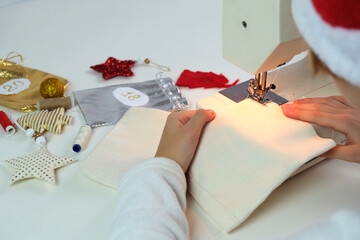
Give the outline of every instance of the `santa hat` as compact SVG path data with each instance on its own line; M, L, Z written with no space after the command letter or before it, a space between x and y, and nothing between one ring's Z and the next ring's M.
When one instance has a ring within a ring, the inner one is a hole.
M360 87L360 0L293 0L292 5L293 16L297 26L303 37L308 44L316 54L333 73L354 85Z

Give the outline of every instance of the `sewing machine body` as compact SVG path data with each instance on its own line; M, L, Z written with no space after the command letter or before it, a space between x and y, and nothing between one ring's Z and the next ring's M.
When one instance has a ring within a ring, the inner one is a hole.
M340 95L330 76L313 73L308 57L305 53L300 54L299 59L289 64L286 64L296 55L307 49L306 44L301 37L292 18L291 9L291 0L223 0L223 57L227 60L243 70L254 75L260 92L253 99L263 104L267 102L276 101L269 96L278 95L290 102L296 99L311 97L323 97L335 95ZM212 109L216 111L235 103L253 94L250 85L238 84L197 102L198 108ZM339 144L345 141L345 136L329 128L313 125L319 137L332 138ZM295 174L322 160L320 157L298 170ZM267 83L275 84L276 88L272 90ZM268 95L267 90L275 92Z

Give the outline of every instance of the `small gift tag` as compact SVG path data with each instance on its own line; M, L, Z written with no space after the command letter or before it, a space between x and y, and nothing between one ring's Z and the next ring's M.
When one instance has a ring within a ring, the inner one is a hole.
M149 97L145 94L133 88L129 87L122 87L115 89L113 92L113 96L119 101L125 105L132 107L138 107L146 105L149 101Z
M0 86L0 94L3 95L8 95L17 94L25 90L30 86L30 82L29 79L25 78L17 78L6 82L1 85Z

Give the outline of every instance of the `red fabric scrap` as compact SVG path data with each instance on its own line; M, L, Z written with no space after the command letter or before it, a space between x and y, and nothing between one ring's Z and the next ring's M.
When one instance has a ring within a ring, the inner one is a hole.
M176 83L177 86L193 88L203 87L204 88L226 88L231 87L235 85L239 82L238 78L234 83L230 84L228 84L229 81L224 75L211 72L198 72L200 71L195 72L185 69L181 74Z
M238 78L234 83L230 84L228 84L229 80L222 74L216 74L212 72L201 72L199 71L195 72L185 69L181 74L176 83L177 86L185 86L191 88L196 88L200 87L209 88L227 88L235 85L239 82Z

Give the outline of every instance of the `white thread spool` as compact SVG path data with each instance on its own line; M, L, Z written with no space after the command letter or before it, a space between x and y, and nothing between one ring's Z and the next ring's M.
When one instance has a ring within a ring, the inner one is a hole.
M33 129L29 128L25 131L26 135L26 136L31 137L33 137L35 135L35 131Z
M72 148L74 152L79 152L84 148L85 148L90 138L92 132L92 128L91 127L87 125L83 125L79 130L73 144L73 148Z
M44 146L46 143L46 138L44 136L40 136L35 138L35 142L40 146Z

